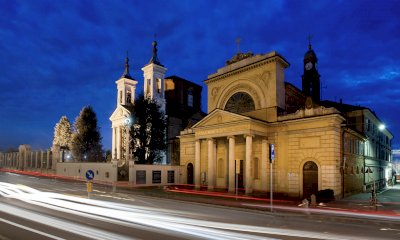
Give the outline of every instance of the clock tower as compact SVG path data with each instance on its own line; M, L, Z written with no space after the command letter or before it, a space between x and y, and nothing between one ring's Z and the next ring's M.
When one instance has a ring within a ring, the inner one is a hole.
M319 102L320 100L320 76L317 69L318 58L312 48L311 42L309 42L308 49L304 56L304 73L302 76L302 91L307 97L311 97L312 101L315 102Z

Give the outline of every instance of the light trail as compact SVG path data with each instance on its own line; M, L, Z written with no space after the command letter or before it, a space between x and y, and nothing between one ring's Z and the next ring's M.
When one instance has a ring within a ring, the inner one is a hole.
M278 210L276 209L294 212L301 212L307 214L314 213L316 214L331 215L349 217L365 218L366 219L379 220L400 221L400 214L387 212L381 212L377 211L371 212L356 210L351 210L336 208L331 208L327 207L321 208L314 208L292 207L274 205L273 209ZM266 204L256 204L242 203L243 206L247 206L261 208L270 209L270 206Z
M194 219L195 215L188 212L174 212L163 209L148 207L144 207L96 200L64 195L56 193L42 192L29 187L0 182L0 194L4 197L16 199L32 204L54 210L83 217L127 227L139 229L150 229L155 232L175 236L173 235L194 239L230 239L234 240L245 239L253 240L266 239L278 239L259 235L261 234L278 236L300 237L314 239L318 239L337 240L341 239L360 240L365 238L347 236L331 233L323 233L306 231L255 226ZM133 239L122 235L119 235L90 227L82 226L72 222L63 221L26 210L19 209L5 204L1 204L0 211L40 223L47 222L49 226L90 238L97 239Z
M7 224L12 225L19 228L35 233L43 236L57 240L64 240L64 238L57 237L57 236L46 233L29 227L21 225L22 224L15 223L2 218L0 218L0 221Z

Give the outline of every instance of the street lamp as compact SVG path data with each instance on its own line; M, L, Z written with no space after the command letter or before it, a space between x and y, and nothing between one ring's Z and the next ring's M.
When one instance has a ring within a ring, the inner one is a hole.
M126 150L125 157L125 162L127 163L129 161L130 155L130 137L129 132L133 122L131 117L126 117L124 121L125 132L124 136L125 144L125 152Z
M379 130L381 131L385 130L386 126L384 124L380 124L378 127Z

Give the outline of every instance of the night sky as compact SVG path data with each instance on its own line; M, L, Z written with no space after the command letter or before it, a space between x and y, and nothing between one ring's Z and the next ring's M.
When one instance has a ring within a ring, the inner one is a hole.
M322 99L338 101L341 97L344 103L365 106L374 111L394 135L393 148L400 148L400 97L400 1L265 1L201 1L189 0L167 1L128 1L110 0L86 1L82 0L54 1L24 1L0 0L0 150L16 148L21 144L29 144L34 149L51 148L55 125L64 114L73 123L82 107L91 105L97 115L105 149L111 149L111 124L109 118L116 106L116 82L123 73L125 54L129 52L131 75L139 81L137 94L143 90L143 75L141 68L150 60L155 33L158 44L158 55L162 64L168 68L166 76L176 75L203 85L202 108L206 111L207 89L203 82L237 52L236 38L241 37L240 51L244 52L265 53L276 50L291 64L285 75L286 80L301 89L302 61L308 46L307 36L311 33L313 47L319 59L319 69L322 85Z

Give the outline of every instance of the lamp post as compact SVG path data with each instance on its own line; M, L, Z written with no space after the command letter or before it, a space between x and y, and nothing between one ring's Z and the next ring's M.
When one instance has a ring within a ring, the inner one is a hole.
M129 145L130 140L130 136L129 134L130 128L132 125L132 119L130 117L126 117L124 121L125 132L124 136L125 140L126 153L125 151L125 163L128 164L129 164L130 152L130 143Z

